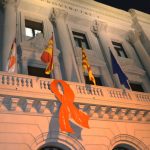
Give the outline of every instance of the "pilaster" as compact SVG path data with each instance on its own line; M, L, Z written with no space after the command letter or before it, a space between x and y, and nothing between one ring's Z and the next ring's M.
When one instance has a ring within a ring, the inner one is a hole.
M135 31L136 32L130 31L128 34L128 41L134 46L137 53L140 59L140 60L142 63L144 67L144 68L147 72L147 73L149 76L150 78L150 66L149 68L150 61L150 57L142 44L140 40L140 33Z
M106 63L106 67L107 65L108 69L107 68L109 75L111 75L110 78L110 83L108 84L112 84L109 86L114 86L113 80L114 81L115 79L115 83L117 87L122 87L120 86L122 85L118 84L117 79L113 75L111 70L112 70L110 58L110 57L109 41L108 40L109 38L107 34L108 26L107 24L103 22L98 22L96 19L93 23L92 27L91 25L91 30L95 35L96 36L99 43L100 48L102 52L104 59Z
M4 25L5 27L3 31L3 36L2 57L2 69L3 71L7 71L8 70L7 68L9 53L13 42L16 37L16 21L17 7L19 3L19 0L5 0L3 1L4 9Z
M60 67L59 60L58 59L60 52L56 47L54 50L54 78L57 79L62 79L62 77Z
M54 25L55 25L57 30L60 44L61 49L60 50L62 54L64 64L64 68L66 75L66 79L69 81L76 81L74 82L80 81L80 77L79 76L77 64L74 56L73 49L71 43L70 36L69 38L69 33L67 27L66 21L68 13L63 10L57 9L53 9L50 19L53 24Z

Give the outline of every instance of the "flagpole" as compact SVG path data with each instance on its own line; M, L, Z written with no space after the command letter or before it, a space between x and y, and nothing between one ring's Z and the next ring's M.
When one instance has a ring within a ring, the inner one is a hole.
M55 40L54 36L54 32L52 31L53 42L52 55L52 70L50 74L49 75L50 78L54 78L54 42L55 44L54 40Z
M17 73L18 71L18 55L17 51L18 39L18 34L17 30L18 26L18 21L17 16L18 18L17 13L17 9L18 11L17 6L19 4L16 4L16 31L15 35L14 40L16 44L16 60L15 71L13 72Z

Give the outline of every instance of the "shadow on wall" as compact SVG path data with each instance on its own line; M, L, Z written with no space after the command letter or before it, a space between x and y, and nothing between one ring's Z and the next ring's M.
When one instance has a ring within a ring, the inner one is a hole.
M58 139L60 129L59 124L59 112L56 113L58 114L54 114L51 118L49 125L49 130L47 139L48 138L52 136L53 135L50 135L52 132L55 133L55 137L57 137ZM75 131L74 132L73 134L69 133L67 133L65 134L79 140L82 140L82 138L81 134L82 128L74 123L70 121L71 128Z

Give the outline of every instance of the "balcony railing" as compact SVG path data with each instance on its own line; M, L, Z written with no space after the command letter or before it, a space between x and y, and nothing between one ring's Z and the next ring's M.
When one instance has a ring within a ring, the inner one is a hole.
M69 84L75 95L75 102L79 103L97 105L110 106L114 106L128 108L138 108L146 110L150 110L150 93L134 92L133 91L120 89L101 86L97 86L87 85L81 83L67 82ZM14 97L23 97L35 99L40 99L47 100L51 99L52 100L56 100L56 99L55 95L51 92L50 88L50 84L52 80L53 79L49 79L19 74L12 74L4 72L0 72L0 94L3 95L8 95Z

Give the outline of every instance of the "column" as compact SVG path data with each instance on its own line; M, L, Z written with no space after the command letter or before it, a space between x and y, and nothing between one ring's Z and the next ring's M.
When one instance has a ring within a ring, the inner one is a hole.
M56 79L60 79L58 80L62 79L60 68L59 60L58 59L60 52L57 48L55 48L54 53L54 78Z
M50 18L52 22L56 27L58 34L60 45L60 49L63 59L64 67L64 71L66 76L66 80L71 81L77 82L80 81L79 73L78 70L75 58L73 51L73 48L71 44L71 41L67 27L66 21L67 13L65 11L57 9L53 9L55 10L52 13L51 18Z
M94 21L94 23L91 29L91 30L96 36L98 40L100 48L102 51L103 56L107 67L109 68L105 70L107 71L105 72L108 72L110 76L110 79L107 79L107 85L114 86L114 83L117 87L121 88L121 86L119 82L118 81L117 77L113 75L112 71L110 54L109 50L110 52L109 47L109 40L108 42L109 37L107 35L107 24L102 22L98 23L97 21Z
M2 69L3 71L7 71L7 66L9 54L11 47L12 44L16 36L16 16L17 8L16 10L17 6L17 0L5 0L4 3L4 25L3 36L2 53Z
M144 69L148 72L147 73L149 76L150 78L150 57L142 44L139 37L140 36L139 32L135 32L131 31L128 33L129 42L131 42L131 43L134 47L140 60L143 65Z

